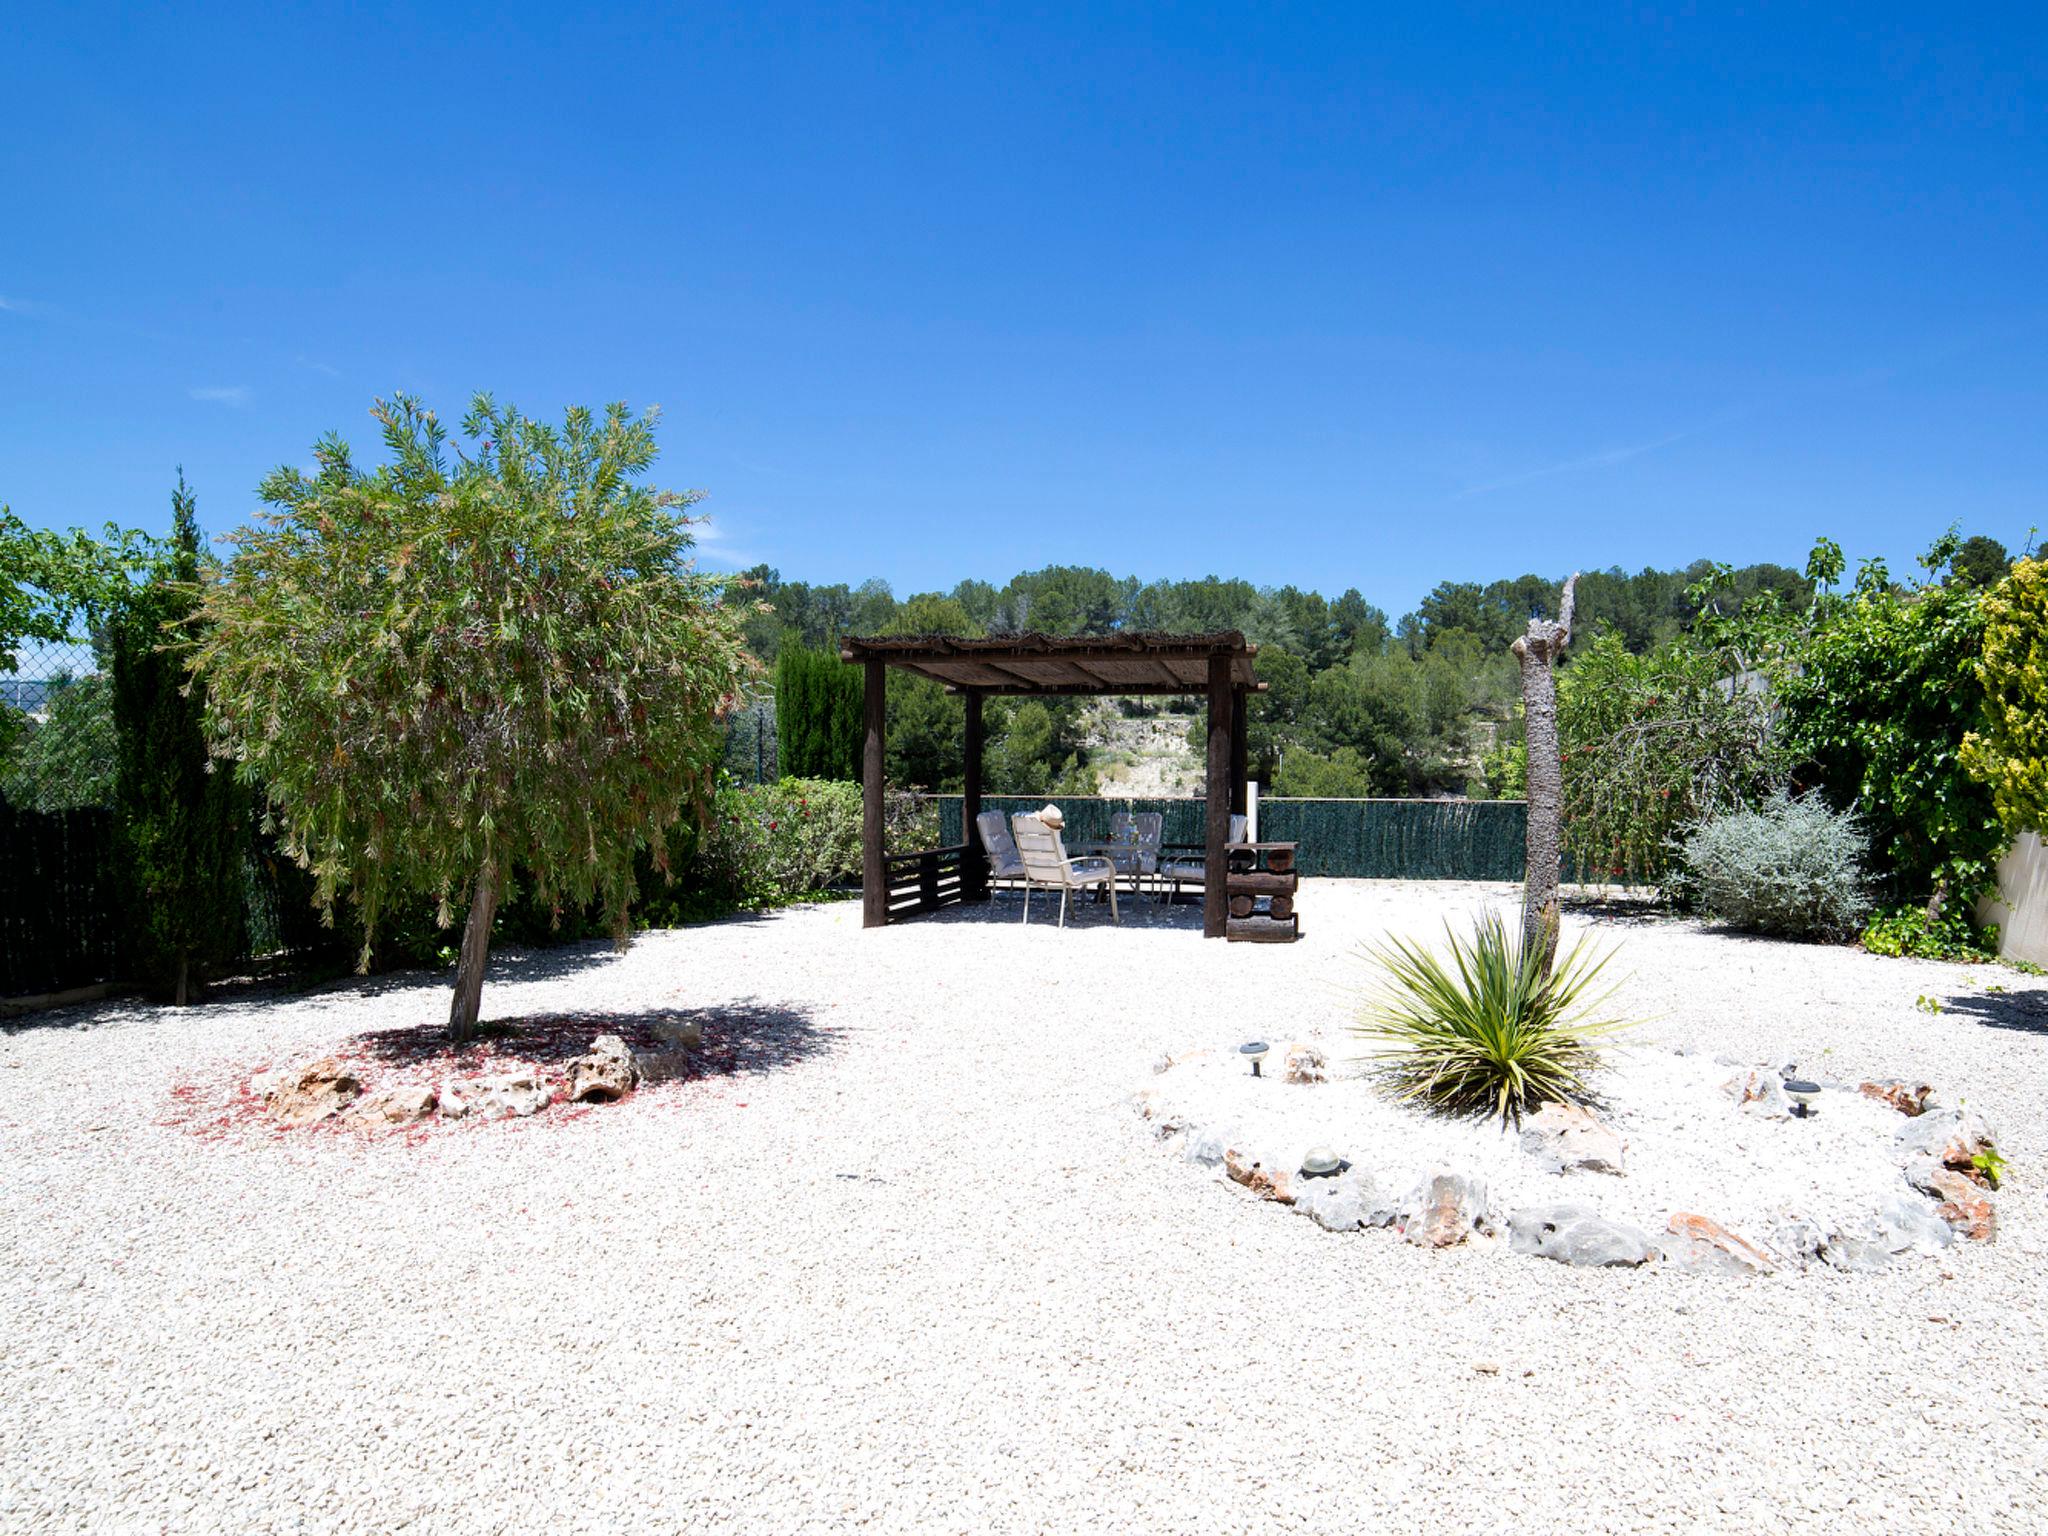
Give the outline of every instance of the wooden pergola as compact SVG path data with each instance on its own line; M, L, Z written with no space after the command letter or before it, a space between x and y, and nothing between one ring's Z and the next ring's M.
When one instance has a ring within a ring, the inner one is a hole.
M1225 937L1229 906L1223 877L1230 816L1247 810L1245 724L1247 695L1264 689L1252 666L1256 650L1239 631L1202 634L1131 634L1055 637L1032 633L986 639L931 636L851 638L842 642L841 659L864 667L863 850L864 927L875 927L958 900L987 899L986 861L976 820L982 802L983 700L988 696L1206 695L1208 708L1206 784L1204 931L1208 937ZM940 683L965 702L963 842L951 847L891 855L884 848L886 668L893 666Z

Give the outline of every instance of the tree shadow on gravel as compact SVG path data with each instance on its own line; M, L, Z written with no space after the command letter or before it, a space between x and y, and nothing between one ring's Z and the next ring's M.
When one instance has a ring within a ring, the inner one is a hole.
M401 1070L431 1064L459 1065L471 1058L481 1067L492 1058L516 1057L547 1070L558 1069L588 1051L595 1036L615 1034L637 1052L661 1052L694 1027L701 1032L701 1044L690 1051L686 1079L767 1072L834 1052L840 1043L839 1032L821 1024L805 1009L747 998L696 1007L557 1010L483 1022L477 1041L459 1051L450 1044L441 1021L366 1032L341 1044L339 1055Z
M415 966L363 975L323 968L277 975L231 977L208 984L185 1016L201 1020L210 1008L259 1008L270 1003L440 995L444 1007L456 974L452 965L444 967ZM488 958L484 997L487 1010L495 987L600 974L606 966L625 957L605 939L544 947L507 947L494 949ZM123 988L108 997L0 1019L0 1036L47 1029L94 1030L174 1010L136 988ZM766 914L737 914L718 923L765 921Z
M1650 895L1633 895L1618 891L1589 890L1561 895L1560 902L1562 910L1570 915L1609 926L1645 927L1672 921L1678 914L1667 904Z
M2002 993L1955 995L1942 1000L1944 1011L1979 1022L1993 1028L2048 1037L2048 989L2034 988L2027 990Z

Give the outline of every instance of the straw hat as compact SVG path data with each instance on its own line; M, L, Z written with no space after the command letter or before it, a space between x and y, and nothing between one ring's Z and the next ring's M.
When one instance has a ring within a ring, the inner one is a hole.
M1063 814L1057 806L1049 803L1037 814L1037 818L1045 824L1055 830L1063 830L1064 820Z

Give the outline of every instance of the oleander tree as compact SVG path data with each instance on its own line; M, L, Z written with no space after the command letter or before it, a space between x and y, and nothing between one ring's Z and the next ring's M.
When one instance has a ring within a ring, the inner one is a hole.
M720 717L736 703L751 666L742 642L748 607L721 602L721 582L695 569L689 509L698 494L650 488L657 413L573 408L556 428L478 395L454 445L433 412L406 395L375 404L389 463L366 469L333 434L315 446L316 473L281 467L260 488L272 511L233 538L234 554L203 595L204 630L192 664L206 684L212 745L260 792L289 853L309 870L325 921L343 899L360 909L366 965L377 920L396 899L430 898L444 928L467 906L449 1022L453 1040L474 1036L493 919L517 869L554 912L598 902L618 944L627 941L639 850L666 875L669 831L687 810L705 808L723 746Z

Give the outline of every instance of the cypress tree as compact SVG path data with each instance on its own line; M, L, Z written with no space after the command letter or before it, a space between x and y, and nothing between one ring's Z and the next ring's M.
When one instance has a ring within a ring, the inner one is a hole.
M783 776L859 781L863 722L863 682L861 672L829 653L813 651L793 643L783 645L776 665L776 700L779 770Z
M189 641L201 559L195 500L181 472L173 498L174 530L164 555L145 583L122 604L111 627L113 709L116 727L115 803L119 858L127 879L135 957L147 981L183 1005L193 1000L199 980L207 971L232 961L245 946L243 866L248 819L243 798L229 773L209 771L200 685L186 672L184 642Z

